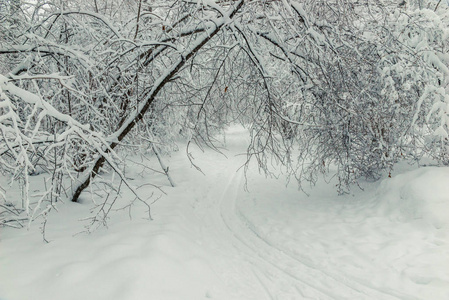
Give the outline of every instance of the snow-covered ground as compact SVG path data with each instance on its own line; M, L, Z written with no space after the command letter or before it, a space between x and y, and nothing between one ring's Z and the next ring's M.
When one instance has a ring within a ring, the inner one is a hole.
M364 191L356 190L351 195L337 196L333 182L320 181L308 196L297 190L294 184L286 187L284 180L267 179L251 167L248 173L248 191L244 190L245 178L242 170L236 171L245 160L245 156L234 156L244 151L247 142L244 130L237 127L228 132L226 157L210 150L192 149L192 154L206 176L191 167L183 150L166 159L178 186L172 189L163 175L147 172L141 173L142 167L137 164L126 172L136 186L151 182L165 185L165 195L152 205L152 221L144 220L145 212L135 207L130 221L127 211L115 212L109 221L109 229L101 228L90 234L83 234L83 223L78 220L87 216L91 205L87 199L81 204L67 203L59 206L59 212L51 215L47 224L46 237L51 243L43 243L39 223L35 223L29 231L2 228L0 238L0 300L96 299L114 300L153 299L159 300L238 299L402 299L449 300L449 168L400 168L382 182L364 184ZM149 196L156 189L144 184L138 191ZM133 196L125 191L122 201Z

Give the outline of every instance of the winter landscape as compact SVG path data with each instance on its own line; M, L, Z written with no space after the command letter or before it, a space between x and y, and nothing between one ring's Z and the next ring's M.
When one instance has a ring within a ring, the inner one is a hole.
M449 300L449 11L446 1L260 0L150 0L36 1L8 0L0 3L0 300L93 299L97 300L302 299Z
M375 183L362 183L364 190L337 197L333 182L321 181L305 195L292 186L286 188L283 180L267 179L252 166L249 171L246 191L243 170L238 171L246 157L238 155L245 151L246 131L235 127L227 135L229 151L224 152L227 157L210 150L203 153L197 149L193 153L206 176L193 169L184 153L176 153L168 160L172 176L178 185L173 189L163 175L148 171L138 164L130 166L127 176L143 195L156 192L154 187L147 186L148 178L162 186L166 194L151 206L152 221L148 220L144 207L136 205L131 221L126 211L115 212L109 221L109 226L87 235L80 220L91 214L88 197L79 204L66 203L58 206L58 212L51 215L47 223L46 238L50 243L42 243L42 223L34 224L30 230L2 229L0 288L3 299L263 299L449 299L449 222L448 218L449 168L417 168L403 165L388 178ZM124 193L117 206L125 205L132 194Z

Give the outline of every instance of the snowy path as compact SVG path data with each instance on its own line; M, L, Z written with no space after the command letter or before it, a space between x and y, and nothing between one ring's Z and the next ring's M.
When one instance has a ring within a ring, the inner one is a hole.
M243 190L243 171L235 172L240 163L229 164L221 174L231 174L228 179L218 179L217 182L227 182L222 192L219 203L209 205L213 209L219 210L220 218L213 218L216 222L209 227L216 228L224 227L229 231L228 238L237 252L241 255L243 260L249 261L255 277L260 283L261 287L266 293L266 299L377 299L381 300L410 299L418 299L401 295L397 297L360 283L348 278L341 274L335 273L331 274L327 271L322 270L297 257L260 236L252 225L236 207L239 195ZM208 199L217 199L217 197L208 197Z
M178 187L170 188L165 177L159 174L146 173L137 167L130 167L127 174L137 186L150 182L166 186L167 194L152 206L153 221L145 220L143 207L133 208L133 221L129 220L127 212L120 211L111 216L108 229L101 229L89 235L79 234L83 229L81 219L89 215L90 203L78 204L68 203L59 206L59 213L52 214L46 227L49 244L42 243L39 222L27 230L0 229L0 300L73 300L84 299L107 300L138 300L142 299L171 300L289 300L313 299L318 300L449 300L449 189L449 168L433 168L404 171L381 183L368 184L366 190L338 198L332 184L321 182L308 197L297 191L293 184L286 188L283 180L265 179L253 165L248 172L248 192L244 190L245 179L242 170L236 171L244 161L244 157L234 155L244 150L246 141L245 133L238 130L228 135L228 158L210 150L202 151L192 149L194 157L207 176L195 171L183 153L175 153L167 162ZM149 184L138 190L148 195L155 191ZM122 202L133 196L124 190ZM37 177L33 188L38 189L42 179Z

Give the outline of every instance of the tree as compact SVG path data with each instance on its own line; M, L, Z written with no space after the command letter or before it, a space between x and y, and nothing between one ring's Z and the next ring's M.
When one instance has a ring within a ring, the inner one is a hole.
M210 9L186 2L173 1L172 3L154 3L152 13L136 17L138 21L147 18L152 22L149 27L138 26L127 28L127 23L119 30L112 21L101 15L80 10L70 10L51 13L40 19L38 23L29 26L29 33L21 46L15 45L0 50L1 54L22 54L24 67L11 74L10 78L2 77L2 90L6 93L3 100L7 103L12 99L24 108L11 105L6 108L8 112L16 112L13 122L26 125L13 128L27 137L31 135L24 150L23 141L11 140L13 135L4 139L4 154L10 156L18 146L25 159L25 167L21 166L18 155L11 157L17 167L9 168L6 160L2 165L9 171L19 174L27 181L28 169L35 169L37 163L29 160L30 156L37 155L47 169L54 162L51 171L57 181L51 186L60 189L63 177L69 177L74 185L72 201L77 201L81 193L99 173L105 162L127 182L114 160L118 158L114 150L147 113L151 115L144 124L151 127L157 113L152 106L154 100L176 75L186 70L185 64L205 46L223 27L228 25L237 11L242 7L243 1L233 3L225 10L218 7ZM50 192L50 208L53 203L53 196L60 197L59 189L56 193ZM29 199L24 204L27 215L31 217ZM11 82L20 82L28 91L18 87ZM57 75L36 75L32 74L52 73L58 71ZM45 196L34 209L36 213ZM80 176L73 171L84 171ZM153 30L158 23L159 30ZM24 75L18 74L26 70ZM145 39L139 40L142 35Z

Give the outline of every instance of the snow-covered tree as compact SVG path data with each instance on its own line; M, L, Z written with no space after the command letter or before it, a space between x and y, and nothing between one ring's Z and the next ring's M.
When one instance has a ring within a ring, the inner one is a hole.
M337 168L340 191L344 191L361 176L377 180L383 170L391 170L399 159L416 159L423 155L435 156L440 163L447 163L447 109L444 103L447 92L447 9L432 10L437 3L430 2L426 5L421 1L405 5L384 1L316 1L292 2L289 11L285 5L273 6L271 13L267 10L258 27L249 26L245 29L265 43L257 48L264 56L265 70L276 63L273 73L267 76L270 83L270 102L272 121L258 124L258 134L250 152L263 164L268 153L274 154L298 182L314 182L320 172L328 172L330 167ZM288 126L288 133L296 142L286 143L283 130ZM296 76L296 81L285 74L287 70ZM269 25L264 24L266 20L271 20ZM269 30L263 26L273 26ZM299 153L295 159L293 153Z

